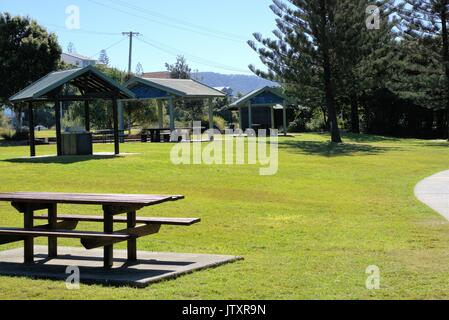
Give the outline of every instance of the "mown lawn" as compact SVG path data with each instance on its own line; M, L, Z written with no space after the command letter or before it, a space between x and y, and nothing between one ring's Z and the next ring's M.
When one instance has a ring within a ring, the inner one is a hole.
M63 282L33 280L18 278L0 277L0 298L6 299L338 299L449 298L449 223L414 198L413 191L415 184L423 178L449 168L449 145L443 141L427 141L392 139L372 136L345 136L345 144L338 146L330 145L326 135L305 134L298 137L282 138L280 142L280 168L277 175L270 177L259 176L259 166L173 166L169 158L170 144L122 144L122 151L140 154L119 158L94 160L67 158L59 162L44 160L16 160L28 154L27 147L0 147L0 192L19 191L35 191L184 194L186 200L145 209L140 213L149 216L200 216L203 220L201 224L189 228L163 227L160 234L138 241L139 250L227 254L242 255L244 261L184 276L176 280L153 285L146 289L116 288L82 285L80 290L67 290ZM0 203L0 226L21 226L21 217L7 203ZM376 292L365 289L366 267L377 264L381 271L381 289ZM38 154L55 153L53 146L37 146ZM95 151L112 151L112 145L95 145ZM77 213L76 207L62 206L62 212ZM80 245L77 240L60 240L65 245ZM22 245L18 244L1 246L1 250ZM82 225L95 229L98 225ZM92 213L101 213L97 207Z

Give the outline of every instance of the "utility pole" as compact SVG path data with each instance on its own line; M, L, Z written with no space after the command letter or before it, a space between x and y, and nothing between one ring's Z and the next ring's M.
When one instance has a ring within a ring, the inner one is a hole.
M122 32L123 37L124 36L129 36L130 41L129 44L129 53L128 72L128 76L130 76L132 72L132 55L133 37L135 36L139 36L140 34L139 32L135 32L131 31L129 32ZM121 130L121 133L124 133L124 117L123 102L119 101L118 105L119 123L119 130ZM131 127L129 124L129 129L131 132ZM125 140L122 137L121 140ZM125 141L120 141L123 142Z
M128 74L131 74L132 64L132 55L133 37L135 36L139 36L140 34L139 32L135 32L131 31L129 32L122 32L122 35L125 36L129 36L130 41L129 46L129 59L128 70Z

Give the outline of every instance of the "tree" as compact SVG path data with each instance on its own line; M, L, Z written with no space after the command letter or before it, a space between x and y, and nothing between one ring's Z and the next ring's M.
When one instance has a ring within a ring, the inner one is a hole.
M445 78L445 106L448 120L449 118L449 36L448 32L449 16L449 0L402 0L397 6L397 13L401 19L400 27L403 32L404 39L409 40L414 40L419 44L433 42L433 46L427 46L428 49L433 48L433 54L437 54L440 66ZM423 48L423 45L419 45L414 48L409 48L415 52L419 48ZM447 130L449 134L449 121L447 121Z
M71 42L70 41L67 47L67 52L70 53L75 53L76 51L76 49L73 43Z
M104 65L107 66L109 66L110 62L109 56L107 54L106 50L104 49L102 50L101 50L100 54L99 59L98 61Z
M8 13L0 13L0 79L4 79L0 88L0 104L4 104L8 103L8 98L43 76L57 69L62 50L58 43L56 35L48 32L35 21L27 17L13 17ZM14 110L20 117L22 105L14 106Z
M134 73L138 76L142 76L144 72L144 70L142 64L139 62L136 67L136 72Z
M180 56L177 56L175 64L170 64L166 63L166 67L169 72L172 79L190 79L191 77L191 69L187 63L186 59L182 55L178 55Z
M335 50L335 20L336 0L289 0L290 6L281 0L274 0L270 7L277 17L277 29L273 32L276 39L263 38L261 34L255 32L254 36L260 47L253 41L247 42L259 55L262 62L268 67L268 71L260 71L250 64L250 69L257 75L270 79L274 79L284 83L288 91L298 92L305 90L307 97L302 92L297 95L307 103L309 99L324 101L327 110L332 142L341 143L340 131L338 126L334 88L335 83L332 67L335 62L333 55Z

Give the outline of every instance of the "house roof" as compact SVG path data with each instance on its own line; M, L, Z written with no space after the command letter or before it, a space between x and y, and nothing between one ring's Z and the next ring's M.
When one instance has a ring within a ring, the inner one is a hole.
M113 80L92 66L87 66L89 67L52 72L43 77L9 98L10 102L18 102L38 100L53 100L50 96L52 91L60 87L65 84L69 83L81 89L89 88L88 89L90 93L118 93L118 98L134 98L134 94L132 92L118 84Z
M174 96L189 98L204 98L227 97L224 93L197 81L189 79L170 79L152 78L132 77L125 85L127 88L132 90L133 87L139 84L150 88L154 88L162 91ZM143 99L146 97L139 97Z
M161 71L159 72L151 72L143 73L142 77L145 78L155 78L170 79L171 77L171 76L170 72L166 71Z
M286 97L281 93L278 87L271 87L268 86L255 90L251 92L237 100L233 103L229 105L227 109L235 109L239 107L246 107L250 101L254 105L258 105L267 106L272 105L274 106L280 103L279 100L285 101ZM277 98L278 101L255 101L259 96L263 95L267 93Z
M83 60L92 61L96 61L96 59L90 57L84 56L80 54L76 53L63 53L63 55L67 55L70 56Z

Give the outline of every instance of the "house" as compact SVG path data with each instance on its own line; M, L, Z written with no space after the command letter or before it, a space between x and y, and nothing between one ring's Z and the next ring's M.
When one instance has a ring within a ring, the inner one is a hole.
M227 86L223 87L215 87L213 88L224 93L229 97L233 97L233 89L231 87Z
M90 65L94 65L97 64L97 60L88 57L75 53L62 53L61 58L62 61L70 65L71 65L82 68L86 67Z

